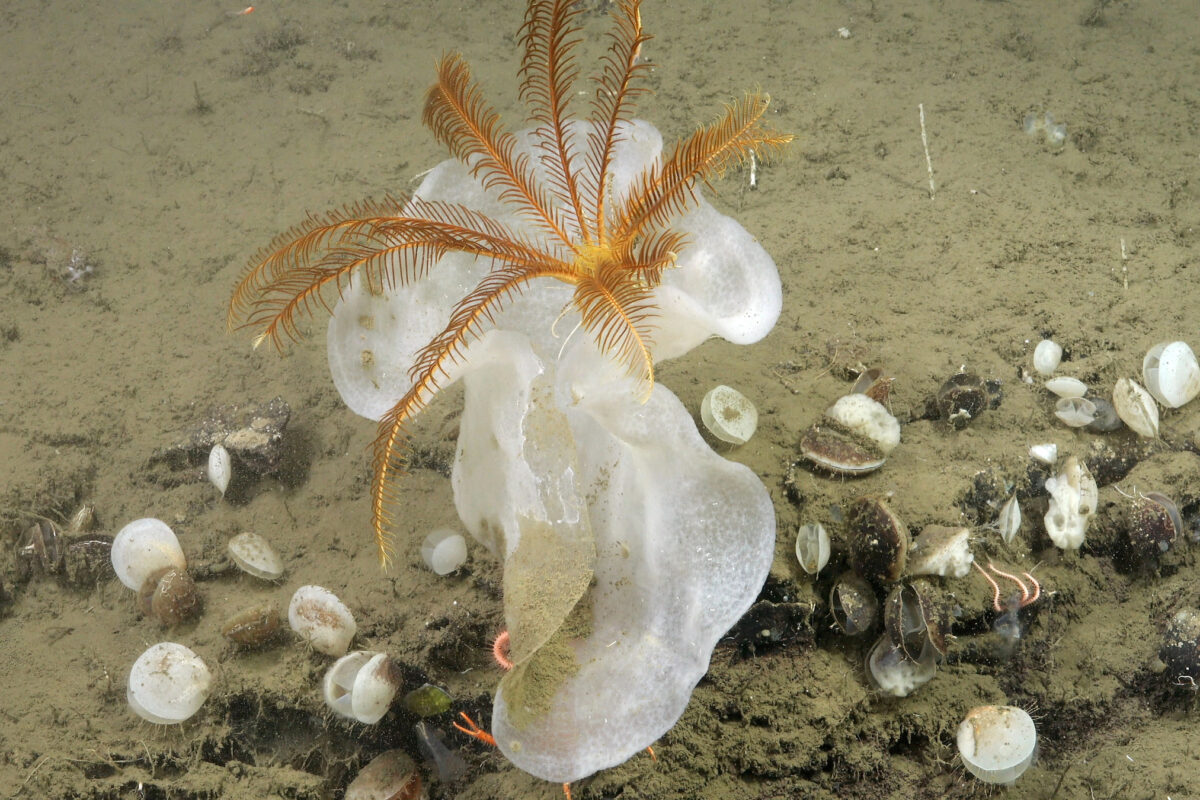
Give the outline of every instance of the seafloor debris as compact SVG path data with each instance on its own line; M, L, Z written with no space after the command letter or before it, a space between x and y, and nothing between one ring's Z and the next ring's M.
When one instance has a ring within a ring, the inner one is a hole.
M285 432L290 416L290 407L280 396L267 402L225 405L212 409L197 423L185 429L177 441L152 456L147 465L148 479L160 485L171 486L207 480L205 470L213 445L221 444L230 454L240 474L269 475L279 472L285 453Z

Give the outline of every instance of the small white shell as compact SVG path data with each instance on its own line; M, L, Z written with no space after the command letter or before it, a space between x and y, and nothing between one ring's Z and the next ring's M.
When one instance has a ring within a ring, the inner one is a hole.
M290 627L316 650L327 655L340 656L345 654L356 631L356 623L349 609L329 590L315 585L305 585L296 590L289 604L288 617Z
M795 548L797 558L802 569L809 574L818 574L827 564L831 554L831 547L830 538L824 526L819 523L808 523L799 527Z
M465 562L467 555L467 548L465 539L460 533L448 528L434 530L425 539L421 547L422 558L428 567L437 574L443 576L455 571Z
M1113 405L1120 419L1131 429L1141 436L1148 438L1158 437L1159 425L1159 414L1156 402L1148 391L1131 379L1121 378L1116 383L1113 394Z
M1045 388L1054 394L1062 398L1083 397L1087 392L1087 385L1078 379L1064 376L1051 379L1045 382Z
M224 495L232 477L232 464L230 455L224 446L218 443L210 450L207 467L207 476L211 483Z
M1157 344L1149 350L1143 361L1143 377L1147 389L1155 399L1168 408L1176 408L1185 404L1200 394L1200 366L1194 353L1185 342L1176 341Z
M757 410L752 402L737 390L724 385L718 385L705 394L701 404L701 419L706 428L719 440L737 445L745 444L753 435L756 430L758 418Z
M1020 528L1022 519L1020 505L1014 495L1002 507L996 524L1001 537L1005 544L1010 544Z
M328 706L339 715L367 724L375 724L385 715L393 700L398 687L392 675L389 657L383 653L364 651L355 651L338 659L326 673L323 683L324 698Z
M1030 456L1035 460L1045 465L1052 466L1057 462L1057 445L1054 443L1043 443L1034 445L1030 447Z
M232 560L244 571L256 577L269 581L277 580L282 576L284 569L282 560L266 539L257 533L245 532L231 538L226 546Z
M152 518L142 518L129 523L120 530L114 539L110 555L114 571L123 584L135 591L140 591L151 575L169 568L186 570L186 560L178 539L169 526L160 520Z
M1044 376L1051 376L1060 364L1063 350L1061 346L1051 340L1046 339L1039 342L1033 353L1033 366L1038 373Z
M960 725L957 734L957 745L965 768L983 782L995 784L1012 784L1032 763L1036 751L1037 733L1033 720L1025 710L1011 706L980 706L972 709Z
M151 646L134 663L128 680L127 699L133 711L147 721L158 724L176 724L188 719L201 707L208 695L211 683L211 674L204 662L189 648L177 643L163 642Z
M1055 416L1068 426L1074 428L1081 428L1091 424L1096 420L1097 410L1095 403L1083 397L1063 397L1058 400L1055 407Z

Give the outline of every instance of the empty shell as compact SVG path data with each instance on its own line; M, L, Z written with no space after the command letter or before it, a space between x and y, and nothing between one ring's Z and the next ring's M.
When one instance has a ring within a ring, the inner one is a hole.
M971 710L958 728L957 745L965 768L983 782L997 784L1012 784L1032 763L1036 751L1037 733L1032 718L1024 710L1011 706L981 706Z
M1033 366L1038 373L1047 377L1053 374L1060 364L1063 350L1061 346L1051 340L1046 339L1039 342L1033 353Z
M1046 381L1045 386L1049 391L1061 398L1083 397L1087 392L1087 386L1081 381L1077 379L1069 377L1058 377Z
M281 558L266 539L257 533L245 532L233 537L227 544L227 550L232 560L244 571L263 580L273 581L279 579L284 571L284 566Z
M1081 428L1092 424L1097 416L1097 406L1090 400L1083 397L1065 397L1058 400L1055 407L1055 416L1070 427Z
M717 385L704 396L701 406L701 418L705 426L714 436L722 441L737 445L743 444L751 438L756 430L758 418L757 410L751 401L735 389L724 385Z
M1134 381L1127 378L1121 378L1116 383L1113 394L1113 405L1120 419L1131 429L1139 435L1148 438L1157 438L1159 428L1159 414L1156 402L1149 392Z
M1015 495L1002 506L996 525L1001 537L1005 544L1010 544L1021 526L1021 510L1017 499Z
M211 683L211 673L201 658L182 644L164 642L149 647L134 663L128 680L127 699L131 709L145 720L158 724L176 724L188 719L201 707L208 695Z
M465 562L467 555L466 540L461 534L450 528L434 530L425 539L421 547L422 558L427 566L438 575L447 575L455 571Z
M1143 361L1143 377L1147 389L1160 403L1169 408L1178 408L1200 394L1200 366L1194 353L1185 342L1177 341L1157 344L1149 350Z
M135 591L140 591L150 576L170 568L186 570L186 560L178 540L172 529L160 520L152 518L142 518L129 523L119 531L112 544L110 555L114 570L123 584Z
M799 527L795 548L797 558L802 569L809 574L817 574L828 562L831 552L831 545L829 536L823 525L819 523L809 523Z
M356 623L349 609L329 590L315 585L305 585L296 590L289 605L288 616L290 627L316 650L327 655L340 656L345 654L356 631Z
M232 464L230 454L222 444L217 444L210 450L207 467L207 475L211 483L224 495L232 477Z

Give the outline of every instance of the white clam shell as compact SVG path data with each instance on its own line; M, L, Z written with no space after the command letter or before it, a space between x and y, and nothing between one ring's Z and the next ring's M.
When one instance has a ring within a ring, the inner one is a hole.
M838 423L858 435L866 437L875 443L884 456L888 454L899 444L901 432L899 423L884 405L863 394L850 394L840 398L825 413L826 417Z
M1048 466L1053 466L1057 460L1057 444L1053 443L1043 443L1034 445L1030 447L1030 456L1037 461Z
M1001 537L1005 544L1010 544L1020 528L1022 519L1021 510L1017 499L1014 495L1003 505L996 524Z
M718 385L705 394L701 404L701 419L706 428L719 440L736 445L744 444L752 437L757 428L758 414L753 403L741 393L729 386Z
M795 550L797 558L802 569L809 574L818 574L828 563L831 553L831 544L829 535L823 525L819 523L808 523L799 527L796 541Z
M110 556L115 573L124 585L135 591L140 591L150 575L171 568L186 570L186 559L176 536L167 524L155 518L142 518L130 522L119 531L112 544Z
M1036 727L1030 715L1022 709L1011 706L980 706L972 709L960 725L957 734L957 745L965 768L983 782L995 784L1011 784L1029 767L1036 753L1037 739Z
M232 478L232 463L230 455L226 448L222 444L217 444L210 450L207 467L207 476L210 481L220 492L223 497Z
M315 585L305 585L297 589L289 604L288 617L290 627L317 651L332 656L341 656L346 653L357 628L356 623L349 609L329 590Z
M257 533L245 532L233 537L227 544L227 550L232 560L244 571L263 580L272 581L279 579L283 574L284 566L281 558L266 539Z
M1046 389L1061 398L1068 398L1083 397L1087 392L1087 385L1075 378L1063 376L1051 379L1045 382Z
M183 644L164 642L151 646L134 663L128 680L127 699L133 711L146 720L158 724L177 724L189 718L197 712L208 696L211 684L211 673L201 658Z
M1039 342L1033 353L1033 366L1038 373L1047 377L1053 374L1060 364L1063 350L1061 346L1051 340L1046 339Z
M1097 410L1095 403L1083 397L1063 397L1058 400L1055 407L1055 416L1068 426L1074 428L1081 428L1091 424L1096 420Z
M1155 400L1147 390L1131 379L1121 378L1115 384L1113 395L1113 405L1120 419L1131 429L1141 436L1148 438L1156 438L1159 430L1159 412Z
M446 575L455 571L465 562L467 555L467 547L465 538L459 533L450 528L433 530L425 539L421 547L421 555L426 565L438 575Z
M1146 388L1154 398L1168 408L1176 408L1185 404L1200 394L1200 364L1191 348L1183 341L1159 343L1149 350L1143 361L1143 377Z
M385 715L393 700L398 687L392 676L388 656L383 653L367 651L354 651L338 659L326 673L323 684L324 699L329 707L341 716L367 724L375 724Z

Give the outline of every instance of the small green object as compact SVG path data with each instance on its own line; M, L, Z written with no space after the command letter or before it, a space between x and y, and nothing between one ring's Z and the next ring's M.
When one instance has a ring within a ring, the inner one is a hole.
M444 690L430 684L426 684L421 687L407 693L404 698L404 704L407 710L421 717L428 717L443 713L450 709L452 702L450 695Z

